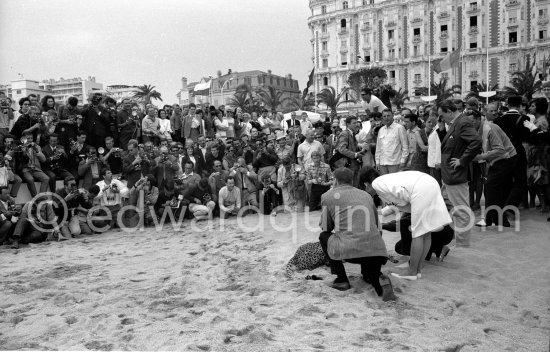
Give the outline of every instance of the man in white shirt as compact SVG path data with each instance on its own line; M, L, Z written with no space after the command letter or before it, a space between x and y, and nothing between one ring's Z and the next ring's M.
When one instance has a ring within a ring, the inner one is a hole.
M314 139L315 131L311 129L306 132L305 136L306 138L303 143L298 146L297 152L298 164L306 168L312 161L311 157L312 153L316 151L320 153L321 157L324 158L325 150L322 144L318 141Z
M270 128L272 124L272 120L270 119L268 115L268 111L264 108L261 115L258 119L258 123L260 124L262 131L263 135L268 135L272 132Z
M362 100L361 102L362 108L366 111L367 115L369 115L374 112L381 112L388 108L383 103L379 98L372 94L371 88L364 88L361 93Z
M375 160L378 169L382 175L397 172L402 168L405 167L409 152L408 147L408 137L405 128L401 125L394 122L392 110L385 109L382 114L382 121L384 126L381 127L379 131L376 145Z
M313 124L309 121L308 116L306 112L303 112L301 115L300 126L302 133L302 135L306 135L306 132L311 129L313 129Z
M218 198L218 202L220 209L220 217L225 218L232 215L237 215L241 207L241 193L239 188L235 186L235 178L232 176L228 176L226 182L226 186L222 187L219 192Z
M99 188L99 194L93 199L99 201L100 205L101 206L109 210L111 214L110 227L113 227L116 223L118 212L120 211L122 202L121 198L127 198L129 190L120 180L114 179L110 169L106 169L104 172L104 179L96 184Z

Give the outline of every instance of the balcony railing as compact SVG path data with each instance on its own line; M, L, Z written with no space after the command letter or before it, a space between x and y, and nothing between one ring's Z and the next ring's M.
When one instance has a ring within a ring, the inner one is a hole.
M474 35L478 34L478 28L477 26L474 26L470 27L470 28L468 32L470 35Z
M507 1L505 6L508 7L515 7L520 5L520 1L518 0L509 0Z
M394 27L396 26L396 22L394 21L389 21L386 25L386 27Z
M438 17L441 19L450 18L450 14L446 11L442 12L441 12Z
M468 77L474 79L480 76L479 75L477 72L477 71L472 71L469 75Z
M360 30L364 32L368 32L372 30L372 27L369 25L363 25Z
M328 57L329 55L329 54L328 50L321 50L321 54L320 52L321 57Z
M480 8L477 6L472 6L465 12L468 14L473 14L479 12L480 12Z
M422 80L420 79L414 79L413 82L415 85L420 85L422 82Z
M440 35L440 38L443 39L447 39L448 37L448 32L446 31L442 31Z
M419 23L420 23L424 20L420 17L415 17L417 18L413 18L411 21L412 24Z
M544 17L540 17L537 22L538 25L544 25L549 23L549 18L545 16Z
M413 38L413 43L415 43L416 44L421 42L421 36L419 35L415 35Z
M349 33L348 29L346 28L340 28L338 32L338 35L343 36L348 35Z
M329 37L330 37L328 32L321 32L320 38L323 39L329 39Z

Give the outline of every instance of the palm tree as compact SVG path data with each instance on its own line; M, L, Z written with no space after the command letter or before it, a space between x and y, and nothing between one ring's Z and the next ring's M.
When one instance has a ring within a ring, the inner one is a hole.
M288 97L283 98L282 95L285 94L281 91L277 90L272 86L266 86L268 87L261 88L257 90L257 94L260 102L265 106L271 109L271 112L275 113L277 108L289 99Z
M299 110L310 111L314 108L315 100L312 94L309 94L305 96L296 97L289 100L289 107L294 110Z
M251 113L254 109L253 105L256 105L256 103L254 95L254 91L251 86L245 83L236 87L236 90L235 95L239 94L244 96L244 98L247 102L247 106L246 111Z
M480 97L479 93L488 91L487 90L487 86L486 82L481 82L483 83L478 83L476 86L472 87L471 91L465 96L465 100L467 101L471 98L475 98L480 101L485 101L485 98L481 97ZM497 92L497 94L489 99L489 101L501 100L500 99L500 95L498 91L498 84L496 84L491 87L489 87L489 91L493 91Z
M331 120L337 115L337 108L343 103L351 101L352 100L345 100L346 95L351 89L347 87L343 88L341 92L337 94L333 87L329 86L330 87L325 88L318 93L317 96L318 103L326 104L327 108L331 110Z
M250 112L250 98L245 94L247 93L240 92L236 92L228 101L228 105L229 105L235 108L240 108L245 112Z
M460 94L461 90L461 85L455 85L451 87L447 87L448 78L441 78L438 83L432 82L431 81L429 94L437 96L437 97L434 103L437 105L445 100L450 99L456 94ZM421 95L428 95L428 88L424 87L417 89Z
M142 102L145 107L148 104L150 104L152 99L156 99L162 101L163 101L161 97L161 93L155 90L155 86L149 85L145 85L145 84L141 86L137 86L138 91L134 93L133 97L137 99Z
M404 105L405 101L410 100L410 98L408 95L409 91L405 89L399 88L399 89L396 94L391 100L392 102L397 108L399 111Z
M512 73L512 77L510 81L510 86L505 86L502 92L505 97L518 95L526 97L529 100L531 100L534 94L540 91L542 87L542 81L538 79L538 70L532 71L535 66L535 60L531 63L526 59L526 65L524 70L518 71Z

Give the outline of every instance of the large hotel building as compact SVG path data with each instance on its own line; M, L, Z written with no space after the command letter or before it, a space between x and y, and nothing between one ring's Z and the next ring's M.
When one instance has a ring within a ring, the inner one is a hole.
M500 89L509 83L511 73L524 67L526 59L535 56L538 64L550 54L549 23L550 0L346 0L310 0L311 16L308 21L311 32L312 58L315 69L315 88L317 93L326 86L332 86L338 91L345 87L349 74L364 67L377 66L386 69L389 83L397 89L404 88L413 94L415 88L428 86L429 74L429 61L443 58L454 50L460 50L460 63L454 68L437 74L432 71L432 79L436 81L443 77L448 77L450 85L461 85L463 94L468 92L472 86L487 81L487 49L489 78L490 85L498 84Z

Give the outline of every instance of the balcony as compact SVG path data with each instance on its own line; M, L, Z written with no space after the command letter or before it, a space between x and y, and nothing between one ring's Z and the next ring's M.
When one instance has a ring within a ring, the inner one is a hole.
M390 21L386 24L386 28L393 27L397 26L396 25L396 22L394 21Z
M418 18L414 18L411 20L411 24L417 24L422 23L423 19L420 17L416 17Z
M421 41L421 36L419 35L415 35L413 38L413 43L416 44L420 43Z
M508 45L510 47L517 47L518 45L518 43L516 42L509 42Z
M470 28L468 32L469 35L477 35L478 33L478 28L477 26L474 26L470 27Z
M395 55L394 53L394 55L390 55L387 57L387 61L395 61L397 59Z
M472 79L477 79L475 78L479 77L479 75L477 71L473 71L467 76Z
M321 32L320 39L325 40L325 39L329 39L329 37L330 37L328 32Z
M440 35L440 39L446 39L450 36L448 36L448 32L446 31L442 31Z
M445 11L443 12L441 12L438 16L439 19L449 19L450 17L450 16L449 12Z
M540 17L537 21L537 23L540 27L541 26L545 25L549 23L549 18L545 16L544 17Z
M395 47L395 43L393 39L390 39L387 44L388 47L391 48Z
M477 6L470 6L470 8L465 12L468 14L474 14L480 12L480 8Z
M366 46L362 48L362 49L365 54L369 54L371 50L370 46Z
M338 32L338 35L341 36L346 36L350 33L349 32L347 28L340 28Z
M369 25L362 25L360 29L363 32L370 32L372 29L373 28Z
M329 55L329 54L328 50L321 50L320 56L324 58L328 57Z
M413 82L416 86L419 86L422 82L422 80L420 79L414 79Z
M520 5L520 1L518 0L508 0L506 3L505 7L510 8L519 7Z
M348 52L348 50L349 50L347 46L341 46L339 52L340 50L340 53L344 54Z

